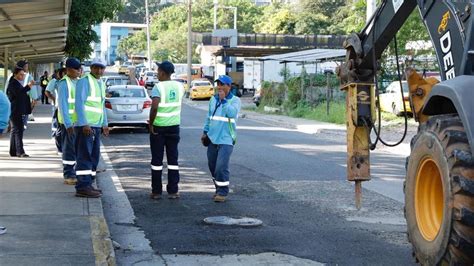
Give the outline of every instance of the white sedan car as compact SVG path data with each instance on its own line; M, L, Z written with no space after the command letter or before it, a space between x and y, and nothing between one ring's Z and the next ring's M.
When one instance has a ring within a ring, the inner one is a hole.
M141 86L131 85L116 85L114 86L110 86L106 91L106 97L105 104L109 127L120 126L137 126L148 127L149 112L150 112L152 102L145 88Z

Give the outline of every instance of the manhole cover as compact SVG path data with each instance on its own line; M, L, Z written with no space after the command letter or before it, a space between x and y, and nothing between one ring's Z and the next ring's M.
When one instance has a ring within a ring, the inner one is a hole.
M205 224L224 225L238 226L245 227L253 227L260 226L264 223L262 221L254 218L243 217L239 218L235 218L224 216L216 216L212 217L208 217L204 219Z

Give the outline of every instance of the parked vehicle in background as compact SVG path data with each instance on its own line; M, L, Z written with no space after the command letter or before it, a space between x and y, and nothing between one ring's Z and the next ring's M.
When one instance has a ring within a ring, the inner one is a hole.
M396 115L402 115L404 111L403 104L405 104L406 110L410 115L412 111L410 106L409 99L409 87L407 81L402 81L403 93L404 93L404 97L403 101L400 89L400 85L399 81L393 81L386 89L385 93L380 94L380 106L381 110L386 112L390 112Z
M128 77L120 76L103 76L101 78L106 86L107 87L108 87L116 85L130 85L130 81Z
M148 120L152 102L145 88L141 86L133 85L115 85L106 89L106 95L105 104L109 127L124 126L139 126L148 128L147 120Z
M157 74L155 71L152 71L148 70L150 71L145 71L144 76L145 82L145 86L148 90L148 88L153 88L154 85L159 82Z
M243 87L244 91L247 90L251 90L255 91L261 86L263 71L262 67L263 63L262 61L254 60L245 60L244 62Z
M191 100L200 99L208 99L212 97L215 93L214 88L210 81L206 80L195 80L191 82L190 95Z
M129 62L125 62L124 64L119 67L118 73L121 74L125 75L129 75L129 67L133 65Z
M186 98L187 97L189 97L189 87L187 83L187 80L186 79L176 78L172 78L172 80L179 82L184 85L183 86L185 91Z
M187 65L185 64L175 64L175 73L176 73L175 77L178 78L187 80ZM191 71L191 80L197 80L203 78L203 70L201 66L199 65L193 65ZM180 66L180 65L184 65L185 66Z

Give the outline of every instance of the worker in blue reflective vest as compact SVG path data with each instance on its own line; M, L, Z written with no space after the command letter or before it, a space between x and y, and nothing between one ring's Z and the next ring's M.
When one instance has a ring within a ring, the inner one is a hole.
M75 112L75 104L76 86L78 81L81 65L80 61L75 58L68 58L66 61L66 74L58 83L58 96L57 100L58 104L58 121L61 133L62 131L61 137L62 157L64 184L71 185L77 185L76 173L74 167L76 163L76 154L75 147L76 135L74 131L74 124L77 119Z
M229 166L230 159L236 139L236 124L241 105L240 98L234 95L230 92L231 88L232 80L228 75L220 75L216 81L217 85L217 92L215 96L211 98L207 117L205 122L204 131L201 140L204 145L208 147L207 153L209 169L213 178L216 190L213 199L216 202L224 202L229 192L229 179L230 175Z
M102 132L107 137L109 132L105 107L105 85L100 78L104 73L106 66L105 62L97 58L91 63L91 72L80 79L76 85L75 108L77 116L77 120L75 128L76 138L76 174L77 178L76 191L76 197L98 198L102 195L101 190L96 188L92 184L96 174L96 170L100 157L100 137Z

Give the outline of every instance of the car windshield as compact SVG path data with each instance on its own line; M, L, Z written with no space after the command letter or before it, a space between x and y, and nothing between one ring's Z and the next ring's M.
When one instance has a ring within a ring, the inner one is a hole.
M194 83L194 86L210 86L212 85L208 82L198 82Z
M108 79L106 83L107 83L108 86L119 85L128 85L128 79Z
M149 76L154 76L154 72L147 72L146 75Z
M111 89L107 90L107 96L111 98L127 98L131 97L138 98L142 98L146 97L143 89L132 89L124 88L120 88L118 89Z
M387 88L386 92L393 93L400 93L400 88L399 81L393 81ZM408 94L409 92L409 87L407 82L402 82L402 85L404 94Z

